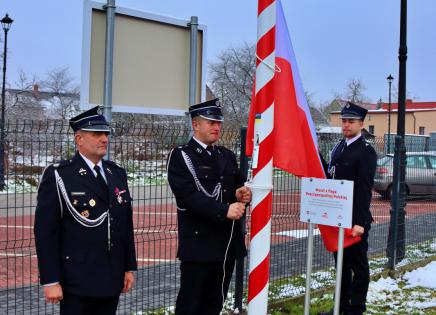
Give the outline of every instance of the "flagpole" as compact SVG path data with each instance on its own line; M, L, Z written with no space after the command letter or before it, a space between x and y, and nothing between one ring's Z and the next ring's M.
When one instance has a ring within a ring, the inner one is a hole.
M339 315L340 305L341 288L342 276L343 263L344 241L344 229L343 227L339 227L339 234L338 247L337 256L336 277L336 285L335 289L334 306L334 315Z
M250 238L249 277L248 300L248 315L267 315L269 278L272 196L273 150L274 108L274 89L273 82L275 70L275 40L276 4L275 0L258 0L258 21L257 25L256 70L255 95L256 113L252 170L254 175L251 184L253 197L252 204Z
M314 223L309 223L308 236L307 262L306 279L306 287L305 298L304 311L304 315L309 315L310 309L310 299L311 277L312 270L313 254L313 233L314 229L313 227Z

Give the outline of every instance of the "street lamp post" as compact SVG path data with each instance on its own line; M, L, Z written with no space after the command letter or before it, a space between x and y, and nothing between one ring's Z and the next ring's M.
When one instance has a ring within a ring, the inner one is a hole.
M4 162L5 156L4 152L5 148L5 95L6 73L7 49L7 35L13 21L10 17L6 14L4 18L1 20L1 24L4 31L4 40L3 63L3 73L2 96L1 110L0 131L0 191L3 191L5 187L5 164Z
M389 75L387 78L389 85L389 94L388 113L388 141L387 152L389 155L390 151L390 142L391 136L390 137L391 116L391 85L394 78L393 79L392 75Z
M405 225L406 187L405 183L406 169L406 149L404 140L405 136L405 119L406 97L406 72L407 50L407 0L401 0L400 23L400 45L398 59L399 59L398 94L398 106L397 129L397 134L395 138L395 147L393 165L393 181L392 186L391 213L390 226L388 236L388 246L387 250L388 256L388 268L395 271L395 265L405 257L405 248L406 236Z

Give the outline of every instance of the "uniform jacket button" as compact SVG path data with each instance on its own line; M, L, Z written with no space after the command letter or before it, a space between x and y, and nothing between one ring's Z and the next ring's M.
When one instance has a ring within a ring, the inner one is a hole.
M194 231L194 234L197 235L200 233L198 231Z
M66 260L70 260L68 259L71 257L67 256L65 258Z

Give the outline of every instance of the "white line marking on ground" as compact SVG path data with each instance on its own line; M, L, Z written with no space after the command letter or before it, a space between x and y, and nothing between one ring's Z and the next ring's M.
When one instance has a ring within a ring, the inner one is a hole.
M179 231L171 230L153 230L140 228L138 229L134 229L134 232L137 233L164 233L177 234L178 232Z
M175 259L162 259L146 258L137 258L137 261L140 262L172 262L177 260Z
M33 226L29 226L17 225L0 225L0 228L16 228L29 229L33 229Z
M0 253L0 256L7 257L30 257L35 258L38 256L34 255L25 254L17 253L9 253L5 252L7 253Z
M36 255L32 255L19 253L11 253L5 252L7 253L1 253L0 251L0 257L26 257L37 258L37 256ZM167 259L149 258L137 258L137 261L142 262L169 262L177 260L175 259Z
M159 215L174 216L178 214L176 212L172 213L158 212L145 212L137 211L133 211L133 214L137 214L150 215Z
M178 232L174 230L162 230L148 229L141 228L137 229L134 229L134 232L137 233L164 233L177 234ZM33 229L33 226L29 226L13 225L0 225L0 228L16 228L29 229Z
M295 238L304 238L308 237L308 230L290 230L286 231L275 232L274 235L285 236ZM319 229L314 229L314 235L320 235L320 233Z

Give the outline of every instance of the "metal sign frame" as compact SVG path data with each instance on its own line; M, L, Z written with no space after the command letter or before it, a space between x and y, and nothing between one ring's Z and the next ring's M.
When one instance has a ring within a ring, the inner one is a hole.
M344 243L344 226L339 222L335 224L322 219L319 222L318 219L315 215L312 219L325 225L335 226L339 227L338 247L336 269L336 282L334 298L334 304L333 315L339 315L341 286L342 278ZM311 279L313 256L313 241L314 223L310 220L311 216L308 217L304 215L303 202L301 201L300 215L300 221L308 223L308 237L306 278L306 284L304 308L304 315L309 315L310 309L310 297ZM353 181L311 178L302 178L302 187L304 182L310 182L314 181L318 183L328 184L329 187L333 181L342 184L351 185L351 191L347 191L351 194L351 203L347 202L349 204L344 206L351 209L350 220L352 216L352 203L354 196L353 185ZM303 200L303 189L301 189L301 200ZM328 209L329 205L321 205L327 209ZM332 205L334 208L336 205Z
M104 3L86 0L84 3L83 24L82 53L82 67L80 97L80 105L82 109L87 109L100 104L94 103L91 100L91 48L91 38L93 22L93 11L97 10L104 13ZM148 114L171 115L185 115L189 104L189 96L185 99L178 101L178 108L163 108L158 105L150 104L144 99L144 105L130 105L114 100L112 107L112 112L122 112ZM127 8L117 6L115 9L116 16L125 16L148 22L154 22L180 29L180 27L185 28L188 32L190 20L185 20ZM197 101L204 101L206 96L206 55L207 29L205 25L199 23L198 30L202 37L202 41L200 51L201 64L198 70L199 74L197 77L202 82L198 82L200 95L198 95ZM114 76L113 86L117 86L116 77ZM189 64L189 58L182 61ZM186 73L187 80L189 80L189 73ZM187 44L189 48L189 38L187 38ZM172 88L169 84L168 91ZM188 88L186 95L190 92ZM151 80L152 74L149 74ZM104 55L100 58L104 59Z

